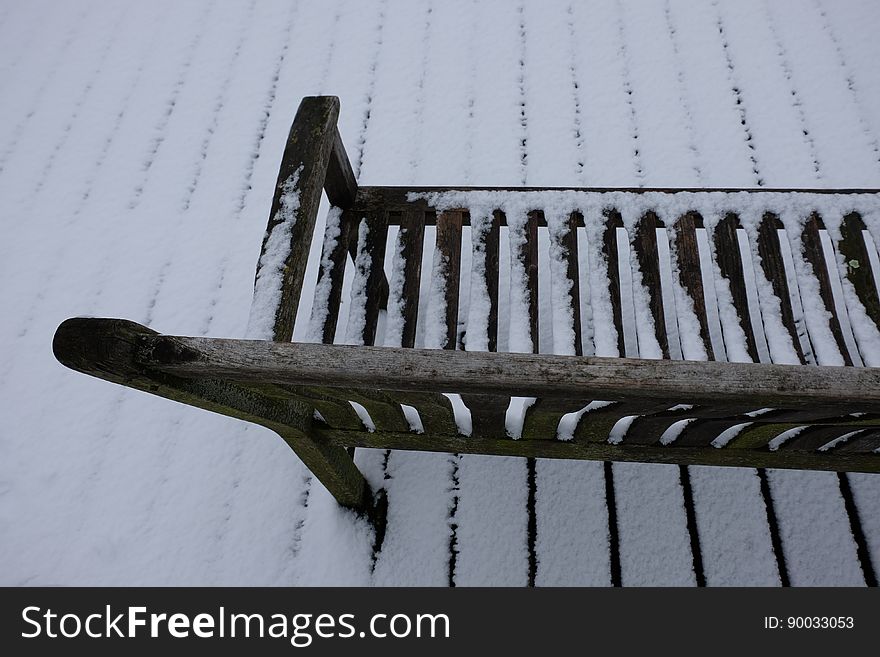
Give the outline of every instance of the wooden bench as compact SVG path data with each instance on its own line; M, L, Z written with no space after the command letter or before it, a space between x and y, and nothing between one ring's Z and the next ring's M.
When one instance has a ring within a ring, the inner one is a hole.
M352 460L352 448L362 447L553 458L880 472L880 369L862 365L880 360L855 333L876 330L880 315L876 282L877 251L864 225L865 212L880 209L877 190L704 190L510 189L358 187L336 127L339 104L334 96L304 98L287 141L257 272L248 340L170 336L122 319L74 318L61 323L54 338L55 357L70 368L110 381L265 426L279 434L342 505L370 512L374 496ZM322 190L330 203L311 329L323 344L291 342ZM549 258L555 350L567 355L539 353L539 260ZM426 227L434 226L433 317L418 317ZM334 345L347 259L351 257L356 271L348 339L355 345ZM503 234L510 240L510 311L499 321L499 266ZM469 317L459 317L462 234L471 235ZM594 342L622 357L592 356L586 310L604 304L614 325L593 325ZM647 304L654 326L635 325L635 303ZM724 362L744 355L727 352L739 330L749 362ZM520 353L498 353L499 327L509 316L508 349ZM506 418L512 398L527 398L524 416ZM386 346L375 346L380 316L387 308ZM430 321L424 342L432 349L416 349L418 321ZM389 225L398 227L396 254L385 253ZM393 255L399 265L389 285L384 265ZM726 303L737 311L734 325L717 310ZM835 358L845 367L816 365ZM641 352L654 350L656 358L637 358ZM792 364L773 364L780 354Z

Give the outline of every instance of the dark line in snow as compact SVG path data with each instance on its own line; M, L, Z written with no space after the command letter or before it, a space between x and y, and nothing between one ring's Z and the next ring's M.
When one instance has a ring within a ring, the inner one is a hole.
M189 209L194 194L198 186L210 146L219 123L219 118L226 101L233 75L233 71L238 61L245 41L253 21L256 0L251 0L248 7L247 16L243 22L239 38L226 68L227 74L216 97L212 113L212 118L199 149L199 157L196 162L193 177L185 192L181 208L185 211Z
M355 179L359 178L364 158L374 92L380 53L382 48L387 4L387 0L383 0L379 13L374 53L370 67L368 88L366 94L366 106L364 112L360 132L356 144L357 153L355 159L354 167Z
M680 485L682 490L687 523L687 528L690 540L693 562L693 569L698 587L706 587L706 581L702 559L701 548L693 494L688 466L679 465Z
M65 146L74 125L79 119L81 110L101 73L109 54L118 41L120 33L120 27L133 5L125 4L119 16L109 31L109 35L101 52L97 63L75 103L67 122L62 130L62 135L56 143L48 157L31 195L33 197L39 194L46 182L53 169L58 156Z
M95 178L106 156L120 126L132 94L140 79L144 67L143 60L137 72L132 79L132 83L123 100L123 107L118 114L110 134L107 138L93 168L93 173L86 183L87 188L76 207L65 224L61 227L62 231L70 228L75 224L91 193ZM38 288L38 293L32 298L29 309L24 313L22 323L16 337L22 338L27 335L36 318L37 312L45 301L46 297L44 291L50 289L55 279L62 269L58 265L63 259L70 245L69 241L64 241L54 256L49 260L50 268L46 271L41 272L41 282ZM9 368L8 366L0 375L0 390L3 387ZM154 28L153 39L158 29L160 22L157 18ZM146 47L143 58L151 49Z
M859 510L854 498L847 473L838 472L839 485L846 511L849 517L850 526L857 549L857 555L867 587L878 587L878 582L876 572L871 557L871 552L862 527Z
M431 21L433 9L430 0L426 7L426 16L423 24L421 69L417 85L415 114L416 136L412 141L412 152L409 165L409 178L412 183L417 182L417 175L421 162L421 141L420 137L423 131L425 100L424 89L427 75L428 61L430 50L429 46L431 37Z
M197 51L206 30L200 28L190 43L178 77L172 89L165 111L154 128L154 133L146 160L143 165L141 182L135 186L132 198L128 205L128 209L135 209L139 204L145 187L149 179L151 170L159 151L167 137L167 128L177 106L178 99L184 87ZM202 26L206 23L215 5L216 0L213 0L206 8L199 22Z
M721 39L721 43L727 66L728 78L735 100L736 108L740 116L740 121L745 137L745 141L749 151L748 155L751 163L757 186L761 187L765 185L758 163L753 138L749 124L746 109L738 83L736 82L734 65L725 31L719 6L717 0L712 1L717 14L716 25Z
M626 94L626 102L629 107L632 135L634 144L633 159L636 166L636 175L639 181L639 187L645 184L645 176L639 146L638 118L633 97L634 93L627 46L623 7L620 0L616 0L618 31L620 44L618 52L622 62L624 90ZM686 466L679 466L679 483L692 555L692 567L698 586L706 586L693 497L690 481L689 472ZM683 90L683 77L679 67L678 76L680 97L688 119L687 123L691 140L691 149L696 158L698 154L693 139L692 118L685 101ZM666 17L671 40L674 32L667 13ZM700 171L694 166L698 176ZM677 48L673 41L673 50Z
M775 509L775 505L767 474L765 469L759 469L755 471L759 478L761 494L765 501L765 507L767 520L770 532L771 543L776 561L780 582L783 587L790 587L790 582L784 550Z
M774 18L765 0L763 6L767 25L773 38L777 56L785 78L789 86L791 103L797 114L803 138L809 150L813 168L817 181L821 181L823 177L820 166L815 141L810 131L800 95L796 88L793 77L793 69L775 25Z
M520 151L521 184L525 187L528 183L528 125L526 98L526 78L525 69L528 47L524 13L524 4L519 4L517 8L518 18L518 31L520 42L520 53L518 65L518 86L520 113L519 120L521 132ZM527 519L527 531L526 542L528 561L527 583L531 587L535 586L537 570L536 538L537 540L536 491L537 483L535 458L526 458L527 480L527 499L526 503Z
M327 56L325 57L318 85L319 92L318 95L325 95L325 84L330 75L330 71L335 60L334 56L337 50L331 47L328 51ZM341 17L341 12L337 2L336 10L334 13L333 23L330 29L330 34L334 36L334 41L339 28L339 24Z
M103 144L102 148L86 181L86 187L77 206L74 210L72 220L80 214L93 191L96 178L103 166L110 149L114 142L129 108L131 100L142 79L148 56L152 53L158 33L168 17L168 12L157 12L150 37L146 42L140 62L135 72L131 77L131 82L123 97L122 105L115 118L112 127Z
M847 86L855 106L860 126L874 154L875 161L880 165L880 145L869 124L855 83L854 74L850 71L842 45L835 33L825 10L820 0L815 0L814 5L821 18L822 27L831 42L838 57L838 62L845 75ZM846 510L849 517L851 530L857 546L857 553L867 585L875 587L878 585L876 571L871 559L871 554L866 541L862 527L859 507L852 494L848 475L839 472L839 483Z
M265 109L260 121L255 139L251 157L246 166L242 191L235 212L237 218L241 217L249 195L253 188L252 180L256 165L261 156L261 150L271 114L277 95L277 89L281 71L286 59L289 49L289 36L292 31L294 16L299 6L297 3L291 13L286 32L288 38L284 40L281 51L276 59L272 80L264 105Z
M467 116L465 128L465 137L464 160L462 167L462 177L466 185L470 184L472 180L473 143L476 129L475 120L475 93L478 61L477 45L481 28L477 20L472 20L471 25L471 32L466 44L470 65L466 86L467 108ZM472 11L477 12L479 8L479 0L473 0Z
M585 155L584 151L585 141L582 128L580 85L576 67L576 50L577 36L573 13L573 7L570 3L566 8L567 18L567 25L569 36L568 46L569 52L569 68L572 87L572 98L574 106L573 123L573 135L575 143L575 151L577 155L576 175L581 184L587 183L584 178L585 168Z
M536 458L529 458L526 460L527 470L528 493L527 500L528 516L527 529L528 573L528 587L534 587L536 582L537 566L536 541L537 537L536 492L537 479L536 474Z
M472 64L469 68L469 73L466 85L467 115L465 130L465 137L464 160L462 164L463 176L465 183L471 182L471 170L473 154L473 142L475 135L475 97L477 60L476 45L480 27L478 21L474 20L472 24L472 33L467 41L468 59ZM451 467L451 503L448 519L450 529L449 552L448 583L449 587L456 587L455 574L457 566L458 546L457 531L458 527L457 516L460 498L460 479L459 472L462 459L461 454L455 454L450 457ZM479 11L479 0L473 0L472 10ZM465 348L459 344L460 349Z
M50 69L35 93L28 111L23 119L17 123L12 132L12 138L0 156L0 174L3 173L9 160L15 153L28 123L42 105L43 96L53 80L72 43L78 36L84 20L92 8L91 4L89 7L79 13L75 22L68 31L66 39L58 50L52 62Z
M525 68L525 61L527 53L527 38L524 15L524 5L520 4L517 9L519 16L520 55L518 65L518 84L520 115L519 121L521 131L520 154L521 185L526 186L528 177L528 153L527 149L528 139L526 107Z
M815 0L814 5L822 19L822 28L832 43L838 57L838 62L844 72L848 90L851 95L856 108L860 126L874 154L875 161L880 165L880 140L874 135L867 119L863 104L858 93L853 73L849 70L849 66L841 43L835 33L825 10L822 6L820 0Z
M164 262L159 271L156 277L156 281L152 292L148 301L147 308L142 324L149 327L152 323L154 316L154 312L157 301L166 280L168 270L172 263L172 259L168 258Z
M619 531L617 519L616 500L614 485L613 464L605 460L604 465L604 475L606 504L608 512L608 527L610 574L611 586L616 587L622 587L622 573L620 557L620 550Z
M233 214L234 222L240 220L248 201L253 186L251 182L266 134L268 125L277 97L277 91L282 69L288 55L292 30L299 7L299 3L291 5L280 53L276 58L270 85L265 99L263 112L259 122L251 156L245 166L245 180ZM220 261L218 280L208 306L207 316L203 328L203 336L210 332L215 317L213 312L220 300L230 258L226 254ZM242 445L248 442L243 434L249 428L245 425L237 437L236 446L229 463L229 470L232 474L232 484L234 490L240 483L239 471L243 453ZM219 545L227 535L234 495L230 495L224 506L228 511L217 530L216 541ZM304 515L294 526L290 547L292 558L298 553L301 541L301 531L305 521ZM304 487L300 494L303 508L308 508L312 474L307 469L303 479Z
M629 112L631 135L633 142L633 162L636 168L635 173L639 188L645 185L645 175L640 150L638 124L635 106L633 100L633 90L629 60L623 16L623 10L620 0L616 1L617 14L617 29L619 41L618 54L622 64L622 75L623 87Z
M681 56L676 28L672 19L670 0L665 0L664 9L664 15L675 62L679 101L686 117L686 128L688 135L688 147L694 157L692 164L698 186L702 186L706 183L700 162L702 158L699 152L691 105L688 96L688 89L685 80L684 70L681 64Z
M449 546L448 581L448 587L455 587L455 573L457 565L458 545L457 529L458 525L456 519L459 504L460 494L460 489L459 466L461 458L459 454L451 455L449 459L451 467L451 485L450 489L451 497L451 504L448 519L450 531Z

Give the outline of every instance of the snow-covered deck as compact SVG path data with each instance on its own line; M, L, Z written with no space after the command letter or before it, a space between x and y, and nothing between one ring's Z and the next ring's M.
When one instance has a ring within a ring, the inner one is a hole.
M0 2L0 449L0 582L7 584L484 584L687 585L864 584L880 565L880 476L850 474L843 489L836 474L691 467L686 485L675 466L538 461L531 481L523 459L358 451L357 461L371 481L389 492L388 530L381 551L374 555L370 528L339 508L277 437L266 431L64 371L51 355L50 338L61 319L82 314L131 318L165 333L241 337L247 328L254 272L285 137L301 96L330 93L341 98L340 132L363 184L880 188L880 10L873 1L745 1L441 2L149 2ZM541 350L555 350L550 302L542 306ZM509 323L502 320L499 348L516 348ZM588 310L592 327L609 326L599 307ZM878 339L875 329L856 337L863 352ZM308 338L308 303L294 337ZM730 333L727 353L745 353ZM306 279L314 282L319 260L313 256Z

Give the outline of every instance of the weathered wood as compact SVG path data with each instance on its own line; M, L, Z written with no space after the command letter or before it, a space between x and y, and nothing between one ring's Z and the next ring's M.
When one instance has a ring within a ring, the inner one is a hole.
M425 213L417 210L408 210L400 220L399 240L404 261L401 299L404 322L400 345L404 348L412 348L415 343L423 250L425 217ZM394 396L397 402L409 405L417 410L425 434L456 435L458 431L450 401L440 393L410 391L412 392L396 392Z
M714 421L712 428L713 435L707 436L701 432L693 433L689 439L680 444L709 444L719 433L727 428L748 420L750 418L740 419L742 413L754 409L738 404L716 404L709 406L697 406L675 410L670 410L674 405L653 414L640 417L635 420L626 435L626 442L633 444L652 444L658 442L667 429L681 420L690 419L697 421L708 418ZM735 415L735 419L720 419ZM693 423L685 427L684 433ZM677 443L683 436L679 435ZM695 437L700 434L699 440Z
M586 406L589 400L579 399L537 398L525 411L521 437L528 440L538 439L551 440L556 438L559 423L562 417L566 414L579 411Z
M747 439L750 432L762 432L766 434L768 430L760 428L765 425L784 424L790 428L805 425L814 425L818 428L824 426L833 426L837 427L834 431L839 435L864 427L880 425L878 416L869 414L858 418L847 415L841 415L833 409L817 406L792 410L776 410L752 417L746 414L731 413L731 417L719 419L699 419L688 426L675 444L695 446L710 444L722 432L737 425L746 423L754 425L751 429L743 430L744 435L743 440ZM722 407L711 407L719 416L724 415ZM701 415L705 418L707 413Z
M358 346L287 343L162 335L140 339L139 364L181 376L218 378L265 383L343 387L365 387L387 390L455 391L479 394L615 400L651 400L706 405L735 403L756 408L809 408L817 405L843 413L880 412L880 368L851 368L790 365L649 360L621 358L581 357L535 354L446 351Z
M138 361L141 339L158 335L153 330L125 320L103 320L77 318L66 320L57 329L53 343L54 354L61 363L77 371L202 409L261 425L278 433L341 505L367 511L371 505L371 493L365 480L344 448L316 438L311 408L292 401L281 401L227 380L206 378L183 378L142 367Z
M689 212L678 219L674 226L675 234L675 244L680 282L691 298L694 310L700 325L700 336L702 340L709 360L716 360L710 336L701 269L700 255L696 233L696 228L702 228L702 218L697 212Z
M617 228L623 228L622 216L615 210L609 210L605 212L606 218L606 228L603 234L603 242L602 251L607 264L608 286L612 310L613 322L616 329L619 355L624 356L626 352L622 318L622 308L619 269L619 262L617 242Z
M414 347L417 322L424 237L425 213L417 210L407 210L401 220L399 238L401 246L401 255L404 259L402 292L400 301L403 305L402 311L404 322L401 339L401 347L410 348ZM416 409L419 415L424 433L429 435L438 434L457 435L457 429L451 404L447 398L438 392L394 392L394 399L399 403L406 404ZM454 310L457 312L457 296Z
M527 280L527 294L530 335L533 353L537 353L539 349L538 284L538 224L544 222L543 211L529 211L525 229L525 241L521 246L519 256L525 269Z
M649 307L653 320L656 338L661 348L663 359L670 359L670 352L666 326L666 319L662 296L662 285L659 267L659 256L656 238L656 229L663 225L654 212L647 212L640 220L633 242L642 276L642 283L649 293ZM625 441L630 444L651 444L658 441L665 431L675 422L692 416L684 412L670 412L665 410L659 414L642 415L634 420L626 434Z
M412 406L417 410L422 423L425 434L430 435L455 435L459 433L452 405L448 398L440 393L431 392L406 391L402 392L398 391L394 393L394 397L398 402Z
M523 263L527 278L526 288L532 353L539 353L538 273L539 269L538 254L538 224L546 222L542 211L530 211L525 228L526 240L521 246L519 256ZM541 439L550 440L555 439L559 420L564 413L580 409L585 405L583 401L572 404L566 400L547 400L539 398L525 409L521 434L522 439Z
M279 383L343 387L360 378L359 394L375 396L362 388L365 380L388 389L437 391L451 386L449 377L465 376L477 388L504 395L524 390L580 391L584 398L620 398L650 404L686 395L696 381L704 382L699 393L716 403L772 399L775 406L809 407L810 403L880 411L880 371L868 368L845 368L564 357L545 355L447 352L159 336L142 327L120 320L76 319L60 326L55 345L57 357L65 364L86 373L261 424L284 433L285 439L306 456L333 486L340 487L337 474L324 470L343 467L322 453L323 447L305 433L306 429L323 437L345 435L345 446L377 446L442 450L446 444L455 451L535 456L811 468L874 471L880 460L862 455L835 460L836 449L810 460L785 454L816 454L802 450L753 451L796 423L760 425L759 436L746 431L725 450L670 446L605 445L603 440L545 441L501 441L497 432L463 446L460 440L398 443L399 432L353 432L313 428L308 410L300 405L283 404L248 390L241 383ZM602 445L592 450L558 450L559 445ZM339 495L353 504L350 490ZM544 451L525 445L553 445ZM617 417L627 413L620 406L613 411ZM288 416L291 408L301 409L293 416ZM741 455L721 455L735 450ZM298 433L289 433L289 422Z
M801 237L804 248L804 256L812 267L815 276L819 283L820 295L826 309L830 315L829 320L830 329L846 366L853 366L853 361L846 344L835 306L829 273L825 260L819 231L825 229L818 214L812 213L806 222Z
M331 205L345 209L350 208L356 200L358 185L338 130L334 125L331 150L324 182L324 188Z
M845 455L854 454L864 455L874 460L880 459L880 454L877 454L877 450L880 450L880 431L867 431L853 437L842 444L833 448L830 452L839 455Z
M366 223L366 237L362 253L358 253L360 226L352 228L352 238L349 245L356 251L352 256L356 266L361 269L360 274L366 276L365 316L362 337L363 344L368 345L374 344L378 322L379 311L387 307L389 290L384 268L385 253L387 237L387 229L386 212L375 211L366 215L361 221Z
M727 214L717 226L714 235L716 257L721 273L728 280L735 309L741 326L745 332L747 350L754 363L760 360L752 324L745 283L744 265L737 235L739 220L735 214ZM700 408L680 412L677 420L694 418L676 439L676 444L682 446L708 446L724 431L752 419L742 414L756 409L734 404L721 407ZM672 423L665 424L661 414L657 417L637 421L631 431L636 436L648 443L658 440ZM706 327L704 343L710 359L714 359L714 350L709 343L707 310L704 302L695 306L702 326ZM699 265L699 255L695 254L698 269ZM726 419L717 419L725 415L733 416Z
M366 409L377 431L410 431L410 426L395 396L373 389L361 387L346 388L314 385L308 386L293 386L292 391L299 396L312 400L315 404L331 402L341 405L346 404L350 401L356 402Z
M850 213L844 217L841 227L841 239L837 246L846 261L846 274L855 289L857 295L869 317L880 327L880 301L868 249L864 237L865 225L859 213Z
M648 400L642 400L634 401L630 400L591 410L582 416L574 432L574 439L579 442L608 442L610 433L619 420L628 416L638 416L662 410L668 406L668 401Z
M488 320L488 351L497 351L498 321L499 267L500 230L501 222L504 216L501 211L493 211L491 221L487 229L478 238L485 253L485 283L489 298L490 306Z
M656 234L656 230L663 227L662 223L653 211L649 211L639 221L633 241L636 258L641 272L642 282L649 295L649 304L654 323L655 335L664 358L670 358L670 353L665 318Z
M317 410L323 420L332 428L352 430L360 430L365 428L361 419L346 399L341 399L340 396L324 397L304 394L302 386L274 386L275 390L270 390L271 386L266 385L262 388L269 394L275 396L283 396L289 399L297 400Z
M853 428L843 428L834 426L822 425L818 425L809 427L790 439L784 442L779 449L787 450L791 449L808 450L815 450L823 446L836 438L856 430L858 430Z
M636 194L653 193L674 194L683 192L692 193L716 192L725 193L746 193L759 197L764 194L784 193L792 195L804 194L829 195L860 194L879 194L880 190L849 188L845 189L771 188L646 188L631 187L625 188L590 187L496 187L454 186L450 187L434 186L407 187L393 186L359 186L355 208L361 211L378 208L390 210L401 210L408 207L414 207L424 210L433 209L428 200L430 196L439 193L456 191L503 192L511 194L547 191L572 191L596 193L620 192Z
M318 433L331 444L342 446L373 447L425 451L544 458L724 466L790 468L801 470L825 470L855 472L880 472L880 456L857 453L845 453L835 449L825 452L813 452L798 450L760 450L649 446L620 444L614 445L603 442L524 440L489 438L474 440L464 437L441 436L431 440L421 440L408 433L383 434L362 432L347 432L322 428Z
M583 356L581 316L579 260L577 232L578 225L583 225L583 215L579 212L571 212L565 230L560 239L560 247L566 255L566 277L570 286L568 294L569 303L572 309L574 340L574 352L576 356Z
M497 210L492 212L488 223L482 221L472 232L474 259L480 258L484 252L485 264L485 284L490 304L487 323L488 352L497 351L499 270L500 225L506 224L506 219L502 211ZM485 395L478 392L474 394L462 393L462 402L470 409L472 424L472 437L479 438L506 436L506 414L510 401L509 396Z
M357 215L350 211L344 210L339 218L339 233L329 249L326 240L322 249L321 266L318 271L318 284L320 285L325 277L329 278L330 286L327 302L326 316L320 329L323 344L332 344L335 338L342 295L346 259L346 255L349 251L352 231L356 231Z
M748 354L754 363L759 361L756 338L751 322L744 274L742 257L736 232L739 228L739 218L734 214L727 214L717 225L714 233L715 253L720 272L728 280L733 303L737 313L740 325L746 337L746 345Z
M289 341L292 337L312 235L330 160L338 160L339 154L332 156L337 135L336 124L339 111L338 97L305 97L300 105L291 127L281 164L255 279L255 305L262 305L264 298L273 300L280 291L275 307L271 338L277 341ZM280 271L274 259L278 251L287 253ZM338 181L331 176L335 200L342 200L336 193Z
M410 348L414 346L417 325L424 238L424 213L416 210L406 210L400 220L400 229L398 235L404 260L403 273L403 282L401 294L403 325L401 340L401 346Z
M444 349L455 349L457 345L458 329L459 288L462 221L462 212L451 211L442 213L437 217L436 240L436 248L442 264L440 270L437 274L443 278L445 310L444 314L445 328L444 342L440 347Z
M758 250L763 271L780 303L781 319L789 334L798 358L801 363L806 363L805 350L802 344L802 339L809 340L807 336L800 337L794 315L791 300L791 291L788 284L788 279L782 254L778 231L784 228L778 216L772 213L765 213L758 230Z
M462 400L471 412L472 426L472 437L483 439L508 435L506 427L506 414L510 404L510 395L495 395L475 393L467 394L462 393Z

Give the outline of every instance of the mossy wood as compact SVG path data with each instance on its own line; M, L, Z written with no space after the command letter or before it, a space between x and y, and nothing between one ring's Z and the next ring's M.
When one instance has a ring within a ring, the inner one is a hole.
M583 357L585 323L581 313L578 235L590 222L603 221L598 231L612 319L620 356L634 356L636 343L626 330L620 272L624 224L620 208L606 206L598 217L574 209L550 235L550 243L563 261L560 298L571 307L574 356L539 354L539 253L537 235L550 217L538 206L510 225L504 206L473 218L469 208L432 207L428 194L469 188L358 187L336 126L340 105L335 97L311 97L302 100L288 138L263 247L279 223L278 211L295 178L299 202L282 275L271 340L242 340L164 335L124 319L73 318L60 324L53 345L57 359L72 369L125 386L267 427L281 436L342 505L375 514L375 497L351 457L355 447L551 458L880 472L880 367L816 367L810 339L792 302L798 296L780 244L781 219L768 208L754 234L761 263L754 262L754 275L766 276L779 303L780 315L801 365L725 362L724 345L712 339L709 290L715 274L703 271L698 231L705 231L700 207L692 207L673 218L649 209L638 221L626 245L640 271L663 360ZM823 255L824 218L814 211L805 222L799 251L828 312L829 329L847 365L864 361L864 354L852 353L855 340L843 338L849 323L838 318L832 282L851 284L869 319L880 321L880 308L864 221L857 211L842 220L839 250L846 267ZM318 280L328 277L328 308L317 329L325 345L291 342L322 190L340 211L339 231L325 240ZM740 245L746 237L734 207L707 238L715 245L717 269L728 285L750 357L760 360ZM499 231L507 225L516 246L510 255L525 281L523 292L532 353L499 353ZM697 318L708 361L685 361L666 329L677 322L659 262L657 230L664 230L677 268L678 282ZM415 349L422 282L425 226L436 226L436 253L443 290L442 349ZM365 278L364 325L357 345L334 345L348 256ZM483 351L465 351L470 341L457 303L462 292L461 251L473 252L472 289L482 290L488 303ZM381 311L392 306L403 315L399 347L374 347ZM397 252L402 259L402 280L391 288L384 272L388 226L399 226ZM520 439L509 437L505 416L512 397L530 397ZM878 194L877 190L768 190L789 194ZM580 413L567 441L556 436L561 419L568 413ZM635 416L622 441L608 438L620 420ZM708 190L592 189L585 192L695 192ZM461 435L455 413L470 415L471 435ZM364 406L373 426L368 430L350 402ZM690 420L672 440L660 439L680 420ZM481 188L511 195L540 188ZM417 409L421 427L413 424L401 404ZM462 242L462 226L473 226L471 243ZM737 433L719 442L718 435L740 425ZM465 408L453 408L452 394L459 394ZM710 190L762 194L767 190Z

